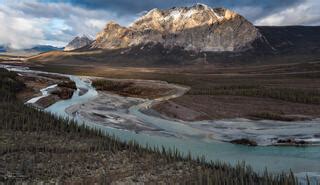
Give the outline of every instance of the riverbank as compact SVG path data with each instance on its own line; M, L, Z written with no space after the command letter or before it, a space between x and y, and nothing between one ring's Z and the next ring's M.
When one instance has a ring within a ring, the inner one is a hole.
M3 66L15 71L17 69L17 80L21 81L24 85L24 89L17 93L17 98L21 101L31 105L42 110L59 101L62 100L70 99L77 88L74 82L70 80L68 76L56 74L51 73L51 74L43 72L36 73L27 71L23 71L26 70L22 68L20 69L13 66ZM80 93L84 93L86 89L82 89Z
M217 120L226 119L244 118L248 119L257 120L293 121L309 120L318 118L320 114L320 106L318 105L297 103L287 102L279 100L254 97L232 96L228 96L192 95L186 95L155 105L153 109L171 118L187 121Z
M175 94L177 89L176 87L168 83L161 81L145 80L125 79L95 78L91 78L92 80L92 84L96 89L96 90L104 92L110 92L123 96L128 97L132 97L146 99L154 99L159 98L173 94Z

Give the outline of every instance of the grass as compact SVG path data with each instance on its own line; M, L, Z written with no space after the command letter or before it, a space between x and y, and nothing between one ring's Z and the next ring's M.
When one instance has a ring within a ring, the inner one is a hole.
M97 90L104 91L108 91L116 93L123 96L137 97L140 98L148 98L152 99L153 98L157 98L166 95L170 90L169 88L161 87L154 87L151 85L145 86L147 85L140 85L136 83L132 82L128 82L115 80L93 80L92 84Z
M64 81L60 83L59 82L58 87L68 88L76 90L77 88L75 82L71 81Z
M120 141L116 138L100 131L92 129L84 125L80 125L72 120L68 120L56 117L48 113L37 110L27 106L19 102L15 99L15 93L22 89L21 83L16 79L16 75L4 70L0 70L0 94L6 96L0 96L0 130L9 133L10 130L15 134L11 137L15 138L19 133L23 133L27 135L31 133L47 133L56 134L57 137L83 139L87 140L94 139L95 142L89 147L79 151L78 146L70 145L66 148L52 144L51 145L49 140L47 145L40 145L35 143L32 145L18 145L22 141L16 140L11 140L16 144L10 145L5 142L0 144L0 156L13 155L17 153L23 154L25 152L33 154L42 155L45 153L53 154L59 152L68 155L72 153L77 154L84 152L89 153L102 152L111 152L115 155L120 155L121 152L128 151L129 155L134 154L140 156L140 160L145 160L146 154L151 155L158 160L162 160L165 165L175 164L175 162L184 162L191 168L193 173L188 180L183 180L179 182L182 184L226 184L230 185L243 184L253 184L257 185L272 184L277 185L284 184L288 185L297 184L297 180L292 173L269 174L268 171L262 174L258 174L245 164L241 163L234 167L224 163L218 162L207 162L204 157L200 157L194 158L189 155L184 155L174 149L169 149L154 147L143 147L133 141L125 143ZM18 173L22 173L23 177L31 177L37 179L41 178L37 174L33 169L36 164L33 164L36 160L30 161L26 160L33 165L23 165ZM0 174L0 182L7 183L15 183L20 182L24 179L14 178L8 178ZM19 160L24 159L24 155L19 155ZM50 174L50 169L43 169ZM0 166L8 165L5 163ZM68 143L68 139L64 142ZM31 170L27 167L31 166ZM126 169L126 166L121 167Z
M315 104L320 105L320 91L316 89L309 90L305 89L285 88L279 88L267 87L251 85L232 85L230 86L220 86L208 88L192 89L187 94L194 95L222 95L243 96L256 97L267 98L271 98L291 102L310 104Z
M92 83L92 84L97 90L110 91L121 91L126 88L130 87L133 83L129 82L117 82L109 80L94 80Z
M257 119L273 120L280 121L295 121L296 119L289 117L284 116L280 114L268 112L259 112L261 113L257 113L249 115L249 116L254 118Z

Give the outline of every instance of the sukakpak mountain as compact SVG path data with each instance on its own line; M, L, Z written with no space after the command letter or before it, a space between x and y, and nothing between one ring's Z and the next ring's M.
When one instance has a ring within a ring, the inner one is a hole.
M149 44L159 44L168 49L176 47L190 51L197 51L214 52L229 51L233 52L242 51L252 48L252 43L258 40L262 40L262 36L257 28L248 21L242 16L228 9L222 8L211 8L202 4L197 4L191 7L172 8L167 10L153 9L134 22L128 27L124 27L112 21L108 23L104 29L96 36L96 40L92 43L91 48L110 49L117 49Z

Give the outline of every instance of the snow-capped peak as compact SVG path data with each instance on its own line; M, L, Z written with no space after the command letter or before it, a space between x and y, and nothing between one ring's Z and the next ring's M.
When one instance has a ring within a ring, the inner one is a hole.
M237 14L230 10L222 8L213 9L208 6L204 4L199 4L199 3L189 7L184 7L176 8L176 7L169 9L165 10L161 10L156 8L151 10L130 25L130 28L135 29L151 29L161 31L165 29L168 31L167 28L171 28L171 32L175 32L176 30L180 30L185 28L188 29L193 27L197 27L205 25L211 25L217 22L220 22L227 19L228 20L234 18Z
M88 36L84 34L76 36L70 43L69 41L68 45L64 48L64 51L69 51L81 48L88 45L92 43L92 39Z
M144 45L150 43L157 43L162 44L165 48L180 47L187 50L208 51L236 51L250 47L251 42L260 37L259 31L248 21L233 11L223 8L212 8L203 4L196 4L189 7L178 7L162 10L156 8L151 10L131 24L129 27L124 27L108 25L104 30L97 35L96 40L91 47L96 48L114 49L131 47L137 45Z
M79 34L74 38L83 39L88 39L92 40L92 37L85 34Z

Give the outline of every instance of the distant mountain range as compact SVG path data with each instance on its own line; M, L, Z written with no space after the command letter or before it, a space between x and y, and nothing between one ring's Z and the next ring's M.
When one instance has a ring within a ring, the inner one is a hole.
M56 47L48 45L38 45L36 46L35 46L29 49L25 49L25 51L30 51L39 52L43 53L41 52L56 51L61 51L65 48L61 47Z
M6 52L7 50L8 49L4 46L0 46L0 54L2 52Z
M5 52L12 53L40 53L52 51L61 51L65 48L61 48L48 45L38 45L28 49L12 49L8 47L4 46L0 46L0 53L7 53Z

